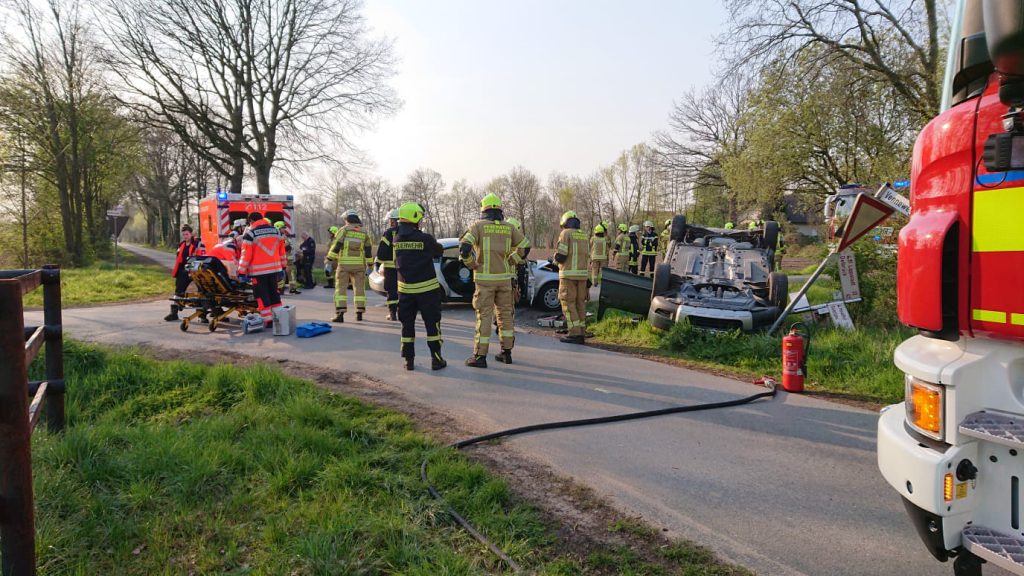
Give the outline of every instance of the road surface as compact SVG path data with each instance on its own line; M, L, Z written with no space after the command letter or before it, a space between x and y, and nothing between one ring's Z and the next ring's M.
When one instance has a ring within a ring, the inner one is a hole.
M626 511L639 514L655 526L710 547L722 557L765 575L916 575L952 574L951 566L934 561L919 542L896 495L882 479L875 464L875 413L780 391L780 398L737 408L535 435L508 440L537 460L590 487ZM445 309L443 328L448 369L432 373L420 330L418 370L406 373L399 360L398 325L384 320L383 298L371 294L367 322L339 324L331 334L315 338L274 337L266 333L243 336L235 326L210 333L200 324L184 335L176 323L162 322L167 303L158 302L65 310L65 330L71 337L114 344L145 344L177 349L222 349L269 359L287 359L371 375L414 399L480 429L493 430L539 422L595 416L747 396L760 390L750 384L588 347L571 346L544 335L518 334L513 366L492 364L488 370L466 368L461 363L470 353L473 325L472 309L455 306ZM330 319L332 310L330 291L317 287L285 301L296 306L299 322ZM163 263L173 262L173 255L125 246Z

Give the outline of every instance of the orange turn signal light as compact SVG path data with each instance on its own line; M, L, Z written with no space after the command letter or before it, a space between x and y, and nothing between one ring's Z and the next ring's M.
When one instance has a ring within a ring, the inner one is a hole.
M944 390L942 386L924 382L908 375L906 379L906 406L908 423L914 428L928 436L939 440L943 440L943 429L942 425L944 401Z
M952 473L947 473L944 477L944 483L943 494L945 502L951 502L953 499L954 481Z

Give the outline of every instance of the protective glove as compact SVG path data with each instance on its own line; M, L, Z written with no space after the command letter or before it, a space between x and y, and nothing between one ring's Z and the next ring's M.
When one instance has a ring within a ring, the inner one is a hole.
M238 275L238 281L243 284L249 284L250 282L250 277L247 275L242 274Z

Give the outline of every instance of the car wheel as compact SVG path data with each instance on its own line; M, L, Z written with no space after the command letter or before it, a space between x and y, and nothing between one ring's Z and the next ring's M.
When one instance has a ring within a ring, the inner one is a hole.
M536 296L534 302L537 307L548 312L554 312L561 310L561 303L558 297L558 282L549 282L541 287Z
M687 230L687 224L685 215L677 215L672 218L670 229L670 239L677 242L682 242L685 238Z
M662 295L669 290L671 281L671 264L663 263L656 266L654 276L652 291L652 298L656 296Z
M777 246L779 231L779 225L777 221L765 221L763 228L763 248L774 251Z
M780 272L771 272L769 276L769 283L768 298L772 305L776 306L780 313L788 304L789 297L788 282L788 276Z

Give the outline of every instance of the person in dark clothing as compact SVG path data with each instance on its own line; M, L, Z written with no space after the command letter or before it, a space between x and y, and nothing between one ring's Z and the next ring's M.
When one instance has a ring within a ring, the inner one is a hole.
M417 314L422 316L426 330L428 347L431 353L431 370L440 370L448 365L441 355L442 338L440 329L441 315L442 291L435 271L434 258L442 255L443 249L433 236L420 230L419 224L424 215L422 206L415 203L405 203L399 209L399 223L392 244L384 247L385 252L378 257L394 260L398 276L398 316L401 323L401 355L405 360L406 370L414 370L415 342L415 323Z
M388 218L388 228L383 233L377 251L376 261L384 278L384 286L386 293L388 311L387 320L394 321L398 320L398 277L393 257L393 252L390 248L399 223L398 218L398 209L390 211ZM383 253L390 254L389 259L382 258Z
M181 227L182 240L178 248L175 262L171 274L175 281L175 296L179 297L184 296L191 279L186 267L187 260L194 256L201 256L205 254L205 245L194 235L192 227L186 224ZM179 306L173 303L170 307L170 312L163 320L171 322L178 321Z
M301 234L302 242L299 248L301 256L300 279L305 289L312 289L316 284L312 274L312 269L315 261L316 243L312 236L305 232Z
M629 234L630 248L628 270L630 274L638 274L638 266L640 250L639 240L637 234L639 231L639 226L634 225L630 227Z

